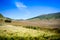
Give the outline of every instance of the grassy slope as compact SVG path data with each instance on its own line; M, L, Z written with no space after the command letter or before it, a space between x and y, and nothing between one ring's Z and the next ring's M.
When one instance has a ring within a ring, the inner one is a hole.
M20 26L14 26L10 25L6 25L4 26L0 26L0 40L49 40L50 39L55 40L56 38L56 40L60 38L59 35L59 34L52 32L39 30L30 29L24 28Z
M49 14L43 15L42 15L35 17L28 19L29 20L34 20L32 19L36 20L34 19L38 20L41 19L39 20L43 20L48 19L46 20L55 19L60 19L60 12L56 13Z
M0 18L4 18L5 17L1 14L0 13Z

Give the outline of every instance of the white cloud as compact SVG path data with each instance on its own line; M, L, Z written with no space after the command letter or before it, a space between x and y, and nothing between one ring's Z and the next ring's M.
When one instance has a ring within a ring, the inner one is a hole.
M27 8L27 6L20 2L17 2L15 3L17 8Z
M15 2L15 4L17 8L19 11L19 13L21 13L23 17L24 15L24 19L27 19L27 16L28 18L31 13L25 4L21 2Z

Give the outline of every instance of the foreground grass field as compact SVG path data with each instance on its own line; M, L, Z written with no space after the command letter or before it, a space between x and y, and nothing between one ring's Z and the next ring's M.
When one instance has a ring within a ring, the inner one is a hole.
M37 30L25 28L21 26L17 26L7 25L3 25L5 26L0 26L0 40L60 40L60 34L58 33L56 33L48 31Z

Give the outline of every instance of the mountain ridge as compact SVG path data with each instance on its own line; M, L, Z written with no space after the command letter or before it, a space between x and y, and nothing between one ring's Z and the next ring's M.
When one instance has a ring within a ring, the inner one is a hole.
M56 19L60 19L60 12L56 13L53 13L49 14L41 15L28 19L27 20L37 19L42 20L47 19L45 20Z

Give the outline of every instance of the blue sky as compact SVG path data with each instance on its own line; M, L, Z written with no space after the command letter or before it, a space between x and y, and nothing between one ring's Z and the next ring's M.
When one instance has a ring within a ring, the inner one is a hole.
M6 17L8 17L14 19L26 19L34 17L40 15L51 13L60 12L60 0L0 0L0 13L4 15Z

